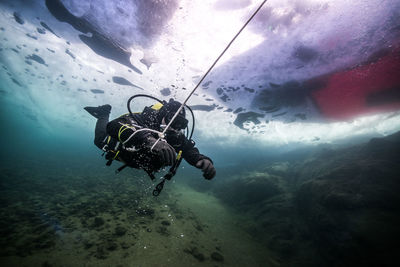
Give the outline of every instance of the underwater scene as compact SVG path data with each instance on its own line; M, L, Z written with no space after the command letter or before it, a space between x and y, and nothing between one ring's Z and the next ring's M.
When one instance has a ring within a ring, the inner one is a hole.
M400 1L389 0L103 0L0 0L0 266L117 266L121 267L174 266L260 266L265 267L318 266L397 266L400 232Z

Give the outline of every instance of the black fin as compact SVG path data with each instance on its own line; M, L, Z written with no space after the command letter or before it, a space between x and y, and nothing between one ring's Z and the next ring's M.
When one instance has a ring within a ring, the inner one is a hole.
M105 117L109 115L111 110L111 106L107 104L108 105L104 105L96 107L84 107L85 110L90 114L96 118L98 118Z

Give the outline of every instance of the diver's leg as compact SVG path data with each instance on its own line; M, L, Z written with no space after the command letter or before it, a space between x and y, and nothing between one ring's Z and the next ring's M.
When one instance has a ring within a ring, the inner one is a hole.
M104 147L103 142L107 135L107 131L106 130L109 119L109 115L111 110L111 106L109 105L102 105L104 106L94 107L85 107L84 109L89 112L92 116L96 117L97 119L95 130L95 133L94 144L101 149Z
M107 131L106 130L109 119L109 116L99 117L96 123L95 132L94 144L101 149L102 149L104 145L103 142L105 139L107 135Z

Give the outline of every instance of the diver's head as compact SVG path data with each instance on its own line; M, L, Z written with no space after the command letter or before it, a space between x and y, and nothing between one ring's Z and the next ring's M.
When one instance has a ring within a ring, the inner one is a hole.
M169 123L175 114L182 104L180 102L176 101L171 98L168 102L164 101L163 106L160 110L160 118L164 120L166 124L170 124ZM188 121L185 117L186 113L184 108L182 108L177 116L171 125L172 128L176 130L181 130L186 128L188 123Z

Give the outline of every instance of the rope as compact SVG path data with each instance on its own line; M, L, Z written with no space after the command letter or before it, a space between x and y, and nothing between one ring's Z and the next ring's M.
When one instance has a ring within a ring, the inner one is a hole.
M161 136L164 136L166 131L167 131L186 103L193 94L203 81L205 78L214 67L220 59L225 53L240 34L243 30L246 27L259 11L262 7L267 1L268 0L263 0L263 1L252 15L246 22L233 38L228 44L222 52L210 67L187 97L180 107L176 112L166 127L163 131L159 139L155 142L151 149L152 150L161 138Z

